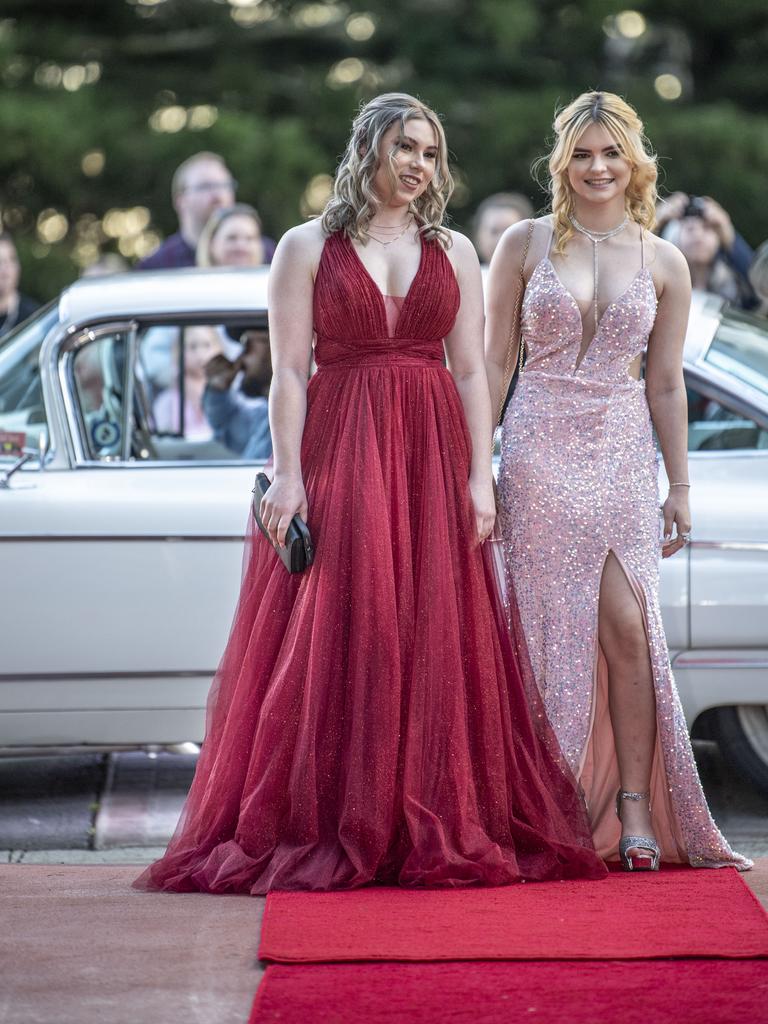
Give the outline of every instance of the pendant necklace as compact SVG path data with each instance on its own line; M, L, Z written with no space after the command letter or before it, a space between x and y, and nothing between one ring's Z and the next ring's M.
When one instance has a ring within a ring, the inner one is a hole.
M592 242L593 246L594 315L595 333L597 332L599 324L598 309L598 285L599 281L598 260L598 244L619 234L627 226L629 219L626 214L621 223L614 228L604 232L597 232L586 229L574 216L570 215L570 221L574 228Z
M369 237L375 241L383 247L388 247L402 237L410 227L413 221L413 217L411 215L406 221L401 229L399 225L392 227L388 227L369 224L367 233ZM369 228L375 227L380 231L398 231L398 233L388 240L384 241L373 234Z

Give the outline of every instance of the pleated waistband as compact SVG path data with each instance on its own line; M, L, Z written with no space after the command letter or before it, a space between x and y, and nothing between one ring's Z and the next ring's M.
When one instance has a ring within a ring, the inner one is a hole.
M360 347L353 351L341 352L330 356L320 357L317 361L318 371L376 368L405 368L438 369L444 367L442 348L433 354L427 353L410 353L398 350L391 351L378 349L374 351L364 351L365 341L360 341ZM354 346L355 342L350 342L350 348Z

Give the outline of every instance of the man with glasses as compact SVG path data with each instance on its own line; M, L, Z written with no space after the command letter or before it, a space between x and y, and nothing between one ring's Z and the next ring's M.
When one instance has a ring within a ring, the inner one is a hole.
M178 216L179 231L167 238L157 250L137 264L136 269L144 270L192 267L196 264L195 253L200 235L210 216L216 208L234 205L237 186L223 158L216 153L204 151L191 156L177 168L172 181L172 201ZM270 262L274 251L274 240L263 237L266 262Z

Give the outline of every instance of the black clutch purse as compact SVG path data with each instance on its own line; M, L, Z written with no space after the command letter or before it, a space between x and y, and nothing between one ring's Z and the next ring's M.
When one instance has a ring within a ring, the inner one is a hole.
M300 573L312 564L314 557L314 552L310 534L306 524L299 516L295 514L290 523L286 533L285 548L278 547L273 544L274 549L289 573ZM260 506L261 500L272 483L264 473L257 473L255 480L255 485L253 489L252 512L257 525L266 538L273 543L262 521L260 513Z

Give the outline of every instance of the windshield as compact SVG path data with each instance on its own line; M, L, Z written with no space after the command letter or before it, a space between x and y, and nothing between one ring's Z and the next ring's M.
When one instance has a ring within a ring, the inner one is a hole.
M723 320L707 353L705 361L768 396L768 323L745 314L731 313Z
M39 362L40 348L45 337L58 320L58 304L53 302L5 338L0 346L0 460L16 459L24 447L38 448L42 432L47 428L40 376Z

